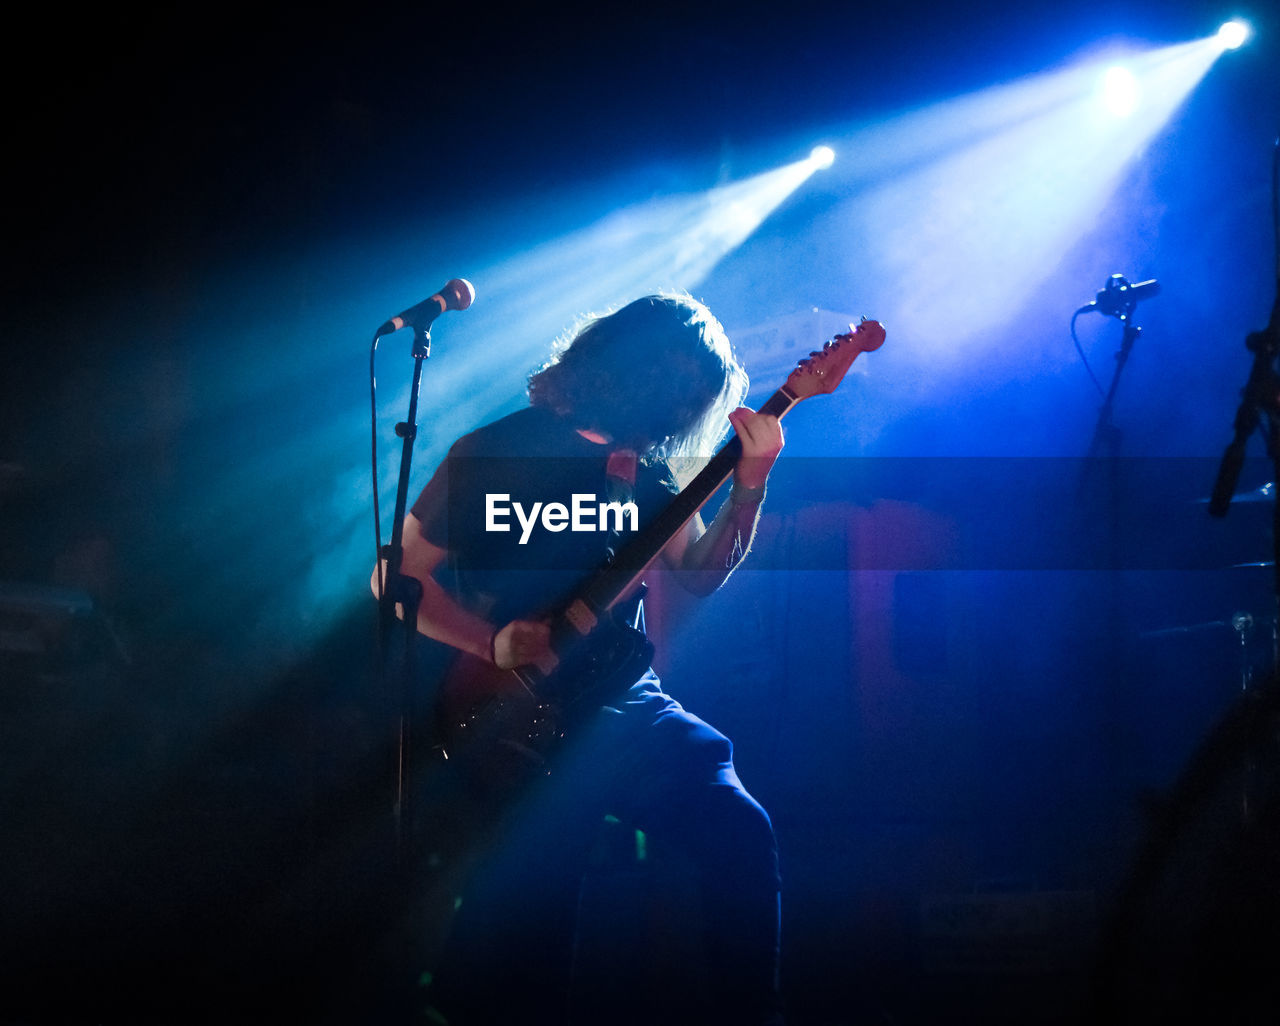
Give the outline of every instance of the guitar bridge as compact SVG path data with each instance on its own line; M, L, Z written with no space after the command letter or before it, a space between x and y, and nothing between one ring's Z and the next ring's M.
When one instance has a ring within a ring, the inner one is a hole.
M580 635L587 636L596 628L599 622L597 617L582 599L577 599L564 611L564 618Z

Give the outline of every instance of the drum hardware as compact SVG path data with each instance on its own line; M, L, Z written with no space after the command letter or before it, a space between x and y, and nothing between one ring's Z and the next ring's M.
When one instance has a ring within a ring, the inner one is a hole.
M1232 503L1250 503L1271 502L1276 498L1275 482L1268 482L1248 492L1237 494L1231 499ZM1210 497L1197 499L1198 504L1206 505L1214 500Z
M1248 659L1247 651L1248 641L1254 630L1255 624L1253 616L1247 612L1236 612L1231 619L1231 626L1238 636L1240 645L1240 657L1241 691L1249 690L1253 677L1252 668Z
M1270 633L1272 670L1276 667L1276 650L1278 642L1278 627L1276 619L1258 619L1246 609L1232 614L1230 618L1154 629L1138 633L1140 639L1170 638L1202 633L1207 631L1230 630L1236 637L1239 647L1239 677L1241 690L1249 690L1255 680L1255 670L1249 658L1249 646L1257 631L1264 629ZM1239 564L1239 566L1271 566L1270 562L1254 564Z

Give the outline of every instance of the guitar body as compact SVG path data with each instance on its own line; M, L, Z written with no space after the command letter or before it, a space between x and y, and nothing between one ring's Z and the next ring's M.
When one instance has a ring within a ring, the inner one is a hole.
M531 777L549 774L552 757L573 729L600 707L618 699L649 669L654 647L643 633L608 616L588 636L567 639L560 647L561 659L553 673L545 674L531 666L506 671L464 652L452 663L442 683L436 707L438 737L448 758L459 763L467 777L486 791L504 792L516 789Z

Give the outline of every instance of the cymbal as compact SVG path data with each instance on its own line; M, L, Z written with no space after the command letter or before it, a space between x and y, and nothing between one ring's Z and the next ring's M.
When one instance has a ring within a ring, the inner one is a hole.
M1238 633L1252 633L1256 627L1268 627L1274 622L1269 618L1257 618L1247 611L1235 612L1229 619L1210 621L1193 624L1173 626L1143 631L1137 635L1141 638L1156 638L1187 635L1204 631L1225 628Z
M1232 497L1232 503L1245 503L1268 502L1273 501L1276 496L1276 487L1274 482L1268 482L1248 492L1238 493ZM1209 497L1196 500L1201 504L1207 504L1212 501Z
M1138 634L1138 638L1156 638L1189 634L1201 631L1222 628L1229 628L1233 625L1228 620L1218 620L1188 625L1163 628L1145 631Z

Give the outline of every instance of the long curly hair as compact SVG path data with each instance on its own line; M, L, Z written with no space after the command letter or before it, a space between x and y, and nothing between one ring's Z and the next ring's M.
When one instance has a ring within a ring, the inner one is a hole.
M728 427L727 414L742 402L748 387L748 377L735 357L724 329L707 307L686 293L663 293L642 297L612 312L588 317L555 343L550 361L532 375L528 385L530 402L574 421L576 427L599 431L651 458L684 461L711 456Z

